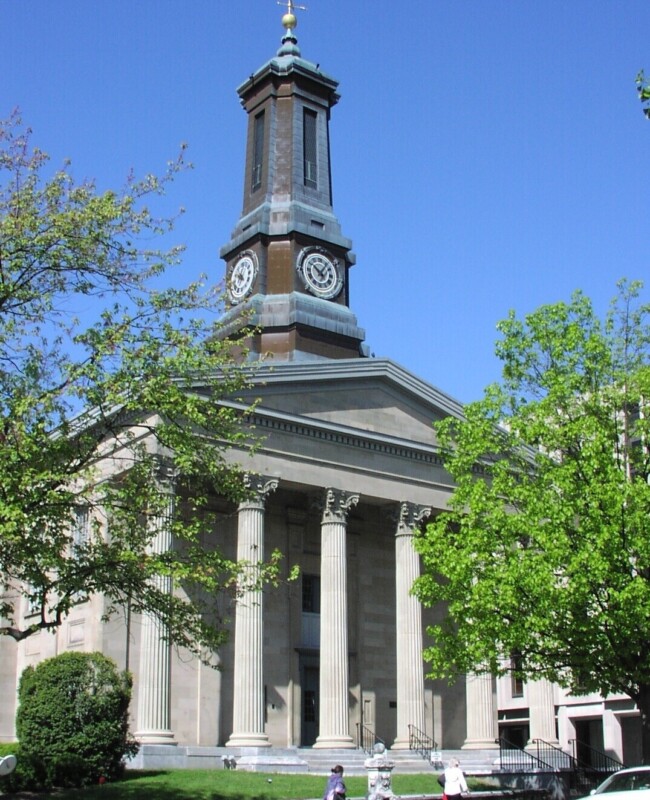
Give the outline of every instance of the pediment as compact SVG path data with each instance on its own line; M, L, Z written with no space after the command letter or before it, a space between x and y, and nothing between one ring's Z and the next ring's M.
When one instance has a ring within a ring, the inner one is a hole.
M274 366L264 366L255 372L254 387L249 396L259 400L258 413L280 414L284 419L293 418L304 423L311 421L336 428L432 446L437 443L433 423L450 414L458 416L463 412L459 403L388 359L348 359L339 361L292 362Z

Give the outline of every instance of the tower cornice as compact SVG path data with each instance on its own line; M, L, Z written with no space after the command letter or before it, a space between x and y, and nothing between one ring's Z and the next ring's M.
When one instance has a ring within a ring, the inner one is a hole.
M277 87L288 80L295 82L297 86L305 88L310 82L315 84L316 93L321 97L326 98L330 107L334 106L341 97L337 92L338 81L320 70L318 65L296 56L276 56L261 67L236 89L243 105L252 91L256 91L260 84L268 81Z

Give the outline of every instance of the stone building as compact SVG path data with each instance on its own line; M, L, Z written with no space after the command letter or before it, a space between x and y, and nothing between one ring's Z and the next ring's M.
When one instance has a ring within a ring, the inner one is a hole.
M409 593L420 566L411 542L419 526L445 505L452 488L440 458L432 422L462 410L456 401L389 359L369 357L364 332L351 309L350 272L356 260L333 209L329 138L330 113L338 100L336 80L302 57L295 33L295 16L287 13L280 50L237 89L248 120L242 214L221 254L226 264L229 301L226 330L252 329L251 346L262 362L254 374L251 398L260 398L251 421L265 439L249 463L255 498L235 509L223 504L216 536L226 554L248 560L276 548L284 553L286 568L300 566L301 580L242 600L233 610L233 635L220 652L217 672L163 644L153 620L136 618L101 624L101 597L77 608L56 634L38 634L19 644L0 640L0 681L5 699L0 709L0 740L12 741L17 679L24 666L68 649L101 650L134 673L133 730L143 745L142 755L207 753L217 746L241 755L248 748L355 748L360 730L368 728L394 750L409 748L410 733L427 734L443 749L493 749L499 730L523 745L535 737L567 746L570 731L591 719L592 741L622 758L626 716L634 713L624 701L580 700L579 721L573 721L571 701L545 681L517 687L508 680L472 675L452 686L426 679L422 653L426 624L434 618Z

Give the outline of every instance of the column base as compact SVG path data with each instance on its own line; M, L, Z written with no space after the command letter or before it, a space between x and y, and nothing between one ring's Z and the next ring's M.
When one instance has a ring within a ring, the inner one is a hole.
M351 736L346 736L319 736L316 741L312 746L313 749L355 749L356 746Z
M174 733L170 730L143 730L135 732L134 736L140 744L155 745L172 745L176 747L177 743L174 739Z
M410 750L410 742L408 737L406 738L396 738L390 748L392 750Z
M271 745L266 734L262 733L233 733L226 743L225 747L271 747Z
M486 750L493 749L498 750L500 745L493 739L468 739L461 747L462 750Z

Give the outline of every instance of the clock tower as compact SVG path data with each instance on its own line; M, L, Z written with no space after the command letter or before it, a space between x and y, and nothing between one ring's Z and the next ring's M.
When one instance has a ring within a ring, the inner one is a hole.
M339 223L333 211L329 135L330 109L338 102L337 82L321 71L318 65L302 59L295 34L296 20L291 1L282 20L285 31L278 54L260 68L237 89L248 119L243 211L229 241L219 252L226 264L227 311L223 321L225 335L248 333L251 355L281 361L356 358L368 355L363 341L365 336L349 306L349 271L355 261L351 241L342 235Z

